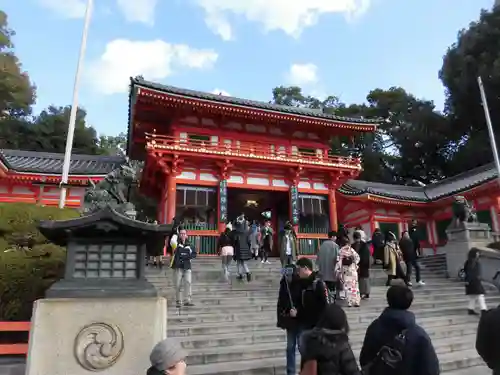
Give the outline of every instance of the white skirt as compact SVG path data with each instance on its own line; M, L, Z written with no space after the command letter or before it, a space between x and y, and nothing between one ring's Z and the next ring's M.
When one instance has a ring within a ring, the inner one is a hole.
M234 254L234 250L233 246L223 246L221 249L221 256L233 256Z

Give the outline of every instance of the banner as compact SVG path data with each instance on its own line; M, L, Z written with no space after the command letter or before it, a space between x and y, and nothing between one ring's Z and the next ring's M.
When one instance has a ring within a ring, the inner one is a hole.
M225 180L221 180L219 186L219 222L227 222L228 219L227 214L227 181Z

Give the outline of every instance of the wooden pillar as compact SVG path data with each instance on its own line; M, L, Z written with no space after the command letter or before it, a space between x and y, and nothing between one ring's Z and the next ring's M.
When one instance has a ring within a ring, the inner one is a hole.
M330 186L328 193L329 214L330 224L330 229L333 231L337 231L338 229L337 206L336 201L336 195L335 188L331 187Z
M166 223L171 223L175 217L176 201L176 178L175 173L168 173L166 176L166 197L165 212L166 210L165 217Z
M169 224L166 219L166 207L168 199L168 191L167 184L165 184L162 189L162 191L160 199L160 205L159 209L157 213L157 220L159 224Z

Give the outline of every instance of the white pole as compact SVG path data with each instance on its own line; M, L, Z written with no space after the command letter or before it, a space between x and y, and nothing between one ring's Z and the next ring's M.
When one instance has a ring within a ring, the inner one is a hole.
M494 160L497 172L497 177L500 185L500 161L497 148L496 142L489 109L482 79L480 76L477 79L481 96L482 104L485 115L486 122L489 134L491 146L494 158Z
M84 26L81 41L78 63L76 70L74 83L72 104L69 121L65 152L62 174L62 178L60 184L60 193L59 208L64 208L67 192L66 186L68 182L71 158L73 142L78 104L78 91L80 78L85 56L88 33L90 24L93 5L93 0L87 0L87 5L84 20Z

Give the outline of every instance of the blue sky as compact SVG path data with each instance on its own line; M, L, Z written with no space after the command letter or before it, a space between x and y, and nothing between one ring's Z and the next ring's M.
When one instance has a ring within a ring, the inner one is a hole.
M101 133L116 134L127 129L128 77L142 74L146 79L186 88L228 93L234 96L267 101L271 99L271 88L280 85L296 84L315 95L335 94L347 103L363 101L371 89L401 86L417 96L433 100L441 108L445 96L438 75L446 48L456 40L457 31L478 18L481 8L491 8L492 0L96 0L94 8L80 93L80 105L87 109L89 122ZM8 13L11 26L17 33L15 40L17 54L38 88L37 111L51 104L66 105L71 103L73 84L83 24L83 16L86 0L0 0L1 8Z

